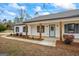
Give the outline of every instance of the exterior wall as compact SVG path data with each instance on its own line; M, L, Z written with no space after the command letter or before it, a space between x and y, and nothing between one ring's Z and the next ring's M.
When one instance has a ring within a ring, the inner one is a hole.
M73 34L75 36L75 38L79 38L79 33L65 33L64 30L63 31L64 33L63 34ZM64 24L75 23L79 24L79 21L70 21L70 22L64 22ZM63 28L64 29L64 28Z
M55 23L57 24L53 23L49 24L51 23L46 24L48 23L44 24L46 23L41 24L45 26L45 32L41 34L43 35L41 36L48 37L49 37L49 25L54 24L55 26L55 37L59 37L59 31L60 33L59 27L59 23ZM37 26L40 24L31 24L33 25L28 25L28 35L37 36L39 36L39 33L37 31Z
M45 36L49 37L49 25L51 24L55 24L55 35L58 39L60 36L60 26L59 22L62 21L63 25L62 23L62 33L64 34L68 34L70 33L65 33L64 30L64 24L71 23L79 23L79 17L75 18L71 18L67 19L61 19L57 21L44 21L40 22L30 23L32 25L33 29L31 30L35 33L32 33L37 36L39 36L39 33L37 33L37 28L36 28L38 23L39 25L40 23L44 25L45 25L45 32L41 34L43 35L41 36ZM74 38L79 38L79 34L78 33L74 33L72 34L76 37ZM34 24L36 25L33 25ZM30 31L29 30L29 32L30 32ZM29 34L30 36L30 33Z
M52 24L41 24L45 26L45 32L41 34L43 35L41 36L48 37L49 37L49 25L53 24L55 24L55 37L59 37L59 31L60 33L59 27L59 23L55 23L57 24L54 23L50 23ZM37 31L37 26L40 24L28 24L28 35L33 36L39 36L39 33ZM23 27L26 25L17 25L19 26L14 26L14 34L15 33L20 33L18 34L22 33L23 35L27 35L25 34L27 33L23 32ZM16 27L19 27L19 32L16 32L16 28L15 30Z
M55 33L57 38L61 37L60 36L60 26L58 22L56 25L55 23L55 32L57 33Z
M63 34L68 34L70 33L65 33L64 30L64 24L71 23L79 23L79 18L70 18L68 19L61 19L57 21L45 21L39 22L27 23L28 27L28 35L29 35L33 36L31 35L38 36L39 36L39 33L37 33L37 25L41 24L40 23L45 26L45 31L46 32L42 33L42 37L43 36L49 37L49 25L51 24L55 24L55 37L59 38L60 36L60 26L59 22L62 21L63 22L62 26L63 24L62 29ZM14 33L16 33L16 31L15 27L19 27L20 28L20 32L17 33L22 33L24 35L27 33L23 32L23 26L26 26L24 25L20 25L18 26L14 26ZM74 33L72 34L76 37L74 38L79 38L79 33L75 33L74 35Z
M18 34L23 33L21 34L25 35L25 32L23 32L23 27L26 25L17 25L19 26L14 26L14 33L20 33ZM16 32L16 27L19 27L19 32Z
M39 32L38 34L37 29L38 24L34 24L32 25L28 25L28 35L32 35L39 36ZM42 32L42 36L49 36L49 25L47 24L48 25L45 24L41 24L45 26L45 32L43 34Z
M28 35L37 35L38 37L37 30L37 26L35 25L28 25Z

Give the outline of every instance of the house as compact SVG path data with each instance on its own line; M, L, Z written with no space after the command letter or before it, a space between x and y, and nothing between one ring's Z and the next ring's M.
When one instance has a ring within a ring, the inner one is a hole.
M33 18L32 19L22 23L23 24L15 24L14 27L14 31L15 35L16 33L20 34L21 32L22 35L26 35L27 34L29 36L33 36L34 38L34 36L42 38L46 37L57 38L61 40L63 39L63 34L72 34L76 37L74 38L79 38L79 10L70 10L68 11L62 12L54 14L44 15L45 16L40 16Z

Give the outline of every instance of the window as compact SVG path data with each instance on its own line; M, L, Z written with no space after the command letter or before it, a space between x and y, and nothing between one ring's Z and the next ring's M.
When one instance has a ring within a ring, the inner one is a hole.
M75 24L75 32L78 33L79 33L79 24Z
M16 27L16 32L19 32L19 27Z
M45 28L42 24L41 29L40 26L37 26L37 32L38 32L44 33Z
M65 24L65 33L79 33L79 24Z
M44 33L45 27L43 26L41 26L41 32Z
M24 26L23 28L23 32L26 32L26 30Z
M37 32L40 32L40 26L37 26Z
M51 25L51 31L55 30L54 29L53 25L52 27Z
M23 32L28 32L28 27L23 26L25 27L23 27Z

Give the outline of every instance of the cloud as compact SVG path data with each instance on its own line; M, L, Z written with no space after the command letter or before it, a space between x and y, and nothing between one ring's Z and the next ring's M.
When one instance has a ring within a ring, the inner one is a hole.
M5 10L5 14L6 13L10 15L15 16L16 14L16 13Z
M47 15L51 13L48 12L41 12L34 17L37 17L43 15Z
M42 11L42 8L40 6L36 6L35 11L37 12Z
M11 3L8 5L17 9L26 9L25 6L20 6L16 3Z
M8 5L17 9L19 9L21 7L17 4L15 3L11 3Z
M47 15L51 13L48 12L43 12L42 15Z
M76 9L76 6L72 3L59 3L55 2L51 5L55 6L55 8L61 7L62 8L69 10Z
M26 9L25 6L21 6L20 8L24 10Z

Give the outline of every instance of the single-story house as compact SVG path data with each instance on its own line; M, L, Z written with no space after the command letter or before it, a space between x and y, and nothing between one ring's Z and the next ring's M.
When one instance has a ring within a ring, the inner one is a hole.
M68 10L70 11L66 11L54 14L45 15L36 17L24 22L21 24L15 24L14 27L14 31L15 35L17 33L21 34L20 33L23 35L26 35L27 32L27 35L31 36L35 36L44 38L45 37L58 38L62 40L63 38L63 34L72 34L76 37L74 38L79 38L79 10Z

